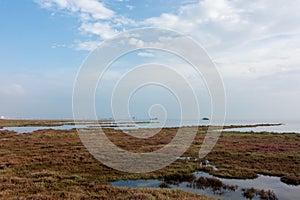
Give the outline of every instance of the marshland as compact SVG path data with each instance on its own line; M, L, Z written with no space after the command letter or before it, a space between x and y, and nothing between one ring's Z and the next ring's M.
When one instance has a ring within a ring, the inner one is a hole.
M295 191L299 191L300 177L300 133L248 132L223 131L217 143L211 152L204 158L198 160L198 153L208 127L199 125L195 139L189 149L172 164L160 170L143 174L124 173L110 168L98 161L90 154L82 143L75 128L68 130L42 129L22 134L4 129L6 127L29 126L60 126L67 121L11 120L0 120L0 126L4 128L0 129L0 195L1 199L133 199L205 199L222 198L229 192L238 188L239 184L227 184L225 180L254 180L261 176L277 177L279 182L293 187ZM121 130L103 127L104 132L113 143L122 148L134 152L148 152L156 150L168 143L175 135L178 128L162 128L158 134L146 139L136 138L126 134ZM276 190L268 190L268 187L264 188L246 187L239 188L244 198L262 198L277 199ZM141 180L159 180L159 187L140 188L136 187L120 187L113 185L118 181L127 181ZM211 190L213 195L198 193L194 191L190 192L177 186L183 183L191 188ZM151 129L128 129L132 131L145 133ZM184 131L188 134L192 127L183 127Z

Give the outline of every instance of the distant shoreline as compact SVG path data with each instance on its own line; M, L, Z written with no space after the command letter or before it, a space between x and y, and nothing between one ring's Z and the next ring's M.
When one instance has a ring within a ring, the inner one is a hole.
M75 125L95 124L99 123L100 124L106 123L104 124L112 124L116 125L121 124L141 124L156 123L160 123L158 122L149 120L149 121L125 121L103 120L77 120L75 123L74 120L43 120L23 119L0 119L0 128L3 127L27 127L42 126L46 127L51 126ZM258 124L234 125L222 125L223 129L242 128L250 128L264 126L279 126L284 124L282 123L256 123ZM189 127L204 127L208 126L213 127L220 127L217 125L182 125L184 126L164 127L165 128L170 128Z

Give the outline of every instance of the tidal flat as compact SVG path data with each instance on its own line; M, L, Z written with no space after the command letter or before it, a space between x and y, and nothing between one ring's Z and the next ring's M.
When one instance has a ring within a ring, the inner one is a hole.
M119 180L162 179L166 177L188 174L201 171L206 172L216 177L236 179L252 179L260 175L267 175L279 177L284 184L300 185L300 134L293 133L245 132L238 132L224 131L213 150L202 160L197 160L199 151L207 130L207 126L200 126L191 147L181 156L192 159L180 159L168 166L160 170L144 174L133 174L120 172L103 165L92 156L83 145L75 129L67 130L56 130L52 129L38 130L31 133L19 134L13 131L0 130L0 199L214 199L202 195L189 193L178 189L162 188L130 188L111 186L110 182ZM160 130L158 134L146 139L135 138L118 130L110 128L104 128L105 133L112 142L124 149L134 152L150 152L161 148L172 140L177 132L177 128L165 128ZM61 123L63 121L26 121L16 120L9 122L11 126L34 125L48 126ZM145 134L150 129L127 130ZM199 162L204 162L209 159L211 166L201 166ZM8 122L4 120L0 122L0 127L6 127ZM185 127L181 129L189 134L191 127Z

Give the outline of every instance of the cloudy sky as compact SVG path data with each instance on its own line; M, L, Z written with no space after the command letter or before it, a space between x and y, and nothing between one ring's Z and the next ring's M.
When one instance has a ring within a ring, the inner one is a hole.
M11 0L0 0L0 53L1 57L0 64L0 114L12 118L72 118L72 96L73 84L77 73L82 63L92 50L96 48L99 43L112 37L119 33L136 28L147 27L154 27L171 29L191 37L203 47L216 65L223 79L227 98L227 118L234 119L300 120L300 11L300 1L266 0L142 0L25 0L21 1ZM107 90L116 79L124 74L124 69L137 64L156 61L172 65L181 65L180 61L172 58L172 63L168 63L168 57L158 52L141 51L132 56L129 60L121 59L106 77ZM136 93L137 103L133 109L134 115L143 116L144 108L158 101L164 101L170 97L170 101L164 102L171 111L174 99L160 89L146 88L147 98L143 97L142 93ZM100 91L97 105L100 117L110 117L109 104L105 91ZM154 98L149 100L149 96L160 96L164 98ZM209 116L209 110L204 110L204 114ZM203 97L206 103L207 99Z

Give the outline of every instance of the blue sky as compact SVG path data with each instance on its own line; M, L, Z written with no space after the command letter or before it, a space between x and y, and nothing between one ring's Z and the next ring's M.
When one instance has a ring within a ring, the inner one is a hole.
M0 0L0 56L0 115L12 118L72 118L72 90L77 71L84 60L95 47L102 41L124 31L142 27L156 27L172 29L191 37L201 44L215 63L223 79L226 90L227 100L227 116L231 119L300 119L300 108L298 104L300 100L300 14L298 10L300 6L300 1L286 1L256 0L252 1L224 0L185 0L181 1L177 0L117 0L113 1L103 0L25 0L21 1L11 0ZM157 52L139 52L128 60L121 60L118 65L110 71L111 83L125 71L123 67L127 61L132 65L137 63L153 61L166 62ZM110 117L106 102L110 101L99 96L98 106L101 117ZM149 105L148 98L139 97L139 108L134 111L136 116L144 112L143 105ZM165 101L162 97L160 100L155 99L151 101ZM171 110L173 104L168 104ZM208 109L204 114L210 113Z

